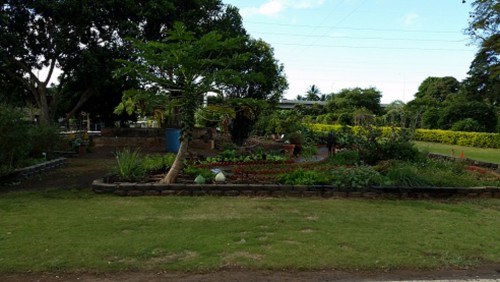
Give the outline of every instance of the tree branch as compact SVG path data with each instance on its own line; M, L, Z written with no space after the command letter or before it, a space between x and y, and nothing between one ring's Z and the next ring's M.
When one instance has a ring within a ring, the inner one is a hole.
M80 97L79 101L77 103L73 108L60 122L61 123L63 123L67 121L70 117L75 115L75 114L88 99L93 96L94 92L94 89L88 88Z

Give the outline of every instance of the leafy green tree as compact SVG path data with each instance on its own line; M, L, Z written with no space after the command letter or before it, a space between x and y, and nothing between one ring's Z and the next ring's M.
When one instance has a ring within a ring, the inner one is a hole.
M477 100L484 101L492 105L500 106L500 34L495 34L481 43L481 47L471 64L468 74L470 76L463 82L467 91L467 95L470 100Z
M53 123L57 107L64 113L74 114L84 104L89 108L103 103L88 104L89 99L99 96L98 101L112 101L118 98L118 94L125 87L124 82L112 78L112 72L115 66L114 60L128 57L130 49L124 39L130 37L146 41L162 39L163 31L170 29L175 21L182 21L199 36L215 29L223 30L225 36L244 33L241 23L234 16L239 13L235 7L225 5L219 0L202 0L196 1L174 0L126 0L52 1L32 1L6 0L0 7L0 76L7 77L9 83L21 85L28 91L41 112L41 121L45 123ZM48 90L52 81L56 81L50 94ZM56 70L60 70L62 75L56 76Z
M363 108L376 115L380 115L382 112L382 108L380 104L380 100L382 96L380 91L373 87L364 89L357 87L359 88L345 89L341 90L339 93L332 95L328 103L328 107L330 112L351 112L356 109L361 109Z
M492 106L480 101L472 101L464 99L458 100L450 103L442 110L440 118L438 122L441 129L452 129L455 123L460 122L467 119L476 121L479 126L475 126L479 131L495 132L497 120L495 110Z
M321 92L317 86L313 84L314 85L311 85L309 89L306 91L305 100L310 101L320 101L321 97Z
M267 43L261 40L257 40L247 37L245 44L233 52L246 53L248 57L238 66L234 67L235 72L229 83L221 84L220 87L223 91L224 97L229 98L247 98L263 100L273 103L277 103L282 98L284 91L289 87L284 72L284 66L277 61L274 57L274 52L271 46Z
M426 102L430 104L442 103L446 100L449 95L457 94L460 89L460 82L453 77L428 77L419 85L418 91L415 95L415 98Z
M473 10L470 14L469 21L469 26L466 31L470 35L473 40L481 42L486 40L491 37L499 34L500 28L500 0L476 0L472 2L472 6Z
M232 50L234 52L247 54L245 60L241 61L239 65L233 66L234 73L225 82L218 85L226 101L235 111L235 115L232 120L231 133L232 141L241 146L249 135L263 108L262 103L264 101L274 106L282 97L284 91L289 87L284 72L284 66L277 61L274 57L274 52L270 45L260 39L256 40L245 36L245 43L237 50Z
M181 145L175 160L167 175L161 182L166 183L173 183L181 169L194 126L196 112L201 106L205 95L210 92L221 92L217 85L224 85L225 81L233 77L236 71L232 68L247 59L247 55L234 53L242 43L242 38L224 39L218 32L210 32L198 39L193 32L188 31L183 24L177 23L172 30L168 31L165 39L160 42L151 41L146 43L135 40L132 44L136 49L134 61L122 61L124 67L116 74L135 78L141 82L141 88L128 92L134 95L140 95L146 91L153 95L164 95L169 103L177 106L181 127Z
M404 109L405 103L400 100L396 100L387 105L385 109L385 113L383 117L385 121L385 124L391 126L404 126L405 118L405 113Z
M458 97L461 89L461 83L453 77L446 76L448 77L428 77L419 86L418 91L415 95L415 99L407 103L405 107L405 111L415 117L420 117L420 127L427 128L435 129L440 127L438 120L442 113L443 108L447 105L446 102L452 100L456 97Z

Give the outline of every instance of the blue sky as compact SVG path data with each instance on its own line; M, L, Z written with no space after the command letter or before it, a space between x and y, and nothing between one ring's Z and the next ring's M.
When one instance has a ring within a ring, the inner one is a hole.
M382 103L389 103L395 100L412 101L421 81L430 76L452 76L461 81L467 76L467 72L477 50L476 46L470 44L470 39L462 32L467 26L468 16L471 8L469 3L464 4L459 0L253 0L222 0L226 4L230 4L239 8L243 18L244 27L252 37L262 39L273 47L276 59L283 63L290 87L284 97L291 100L299 94L304 95L308 88L314 84L324 93L328 94L345 88L362 87L375 87L383 93Z

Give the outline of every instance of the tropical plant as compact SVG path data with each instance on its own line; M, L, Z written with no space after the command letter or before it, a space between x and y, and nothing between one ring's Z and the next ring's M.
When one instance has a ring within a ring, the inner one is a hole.
M316 85L312 84L306 92L306 94L304 98L304 100L311 101L319 101L321 97L321 93L319 89Z
M170 104L174 104L180 120L181 130L181 144L175 161L165 177L160 181L164 183L173 183L182 168L183 162L195 123L195 113L201 107L204 96L210 92L218 92L218 85L229 83L231 78L237 73L231 68L246 58L244 54L238 53L238 47L243 42L241 38L224 39L218 32L210 32L200 38L196 38L194 33L187 30L183 23L177 23L172 30L167 31L167 36L164 41L143 43L139 41L132 41L133 46L137 49L135 61L121 61L124 65L116 75L135 77L142 81L143 91L152 91L162 95L166 95Z
M131 150L128 148L124 148L124 149L115 153L116 165L115 170L120 180L125 181L136 181L141 179L145 176L146 172L144 168L140 162L140 153L139 149Z

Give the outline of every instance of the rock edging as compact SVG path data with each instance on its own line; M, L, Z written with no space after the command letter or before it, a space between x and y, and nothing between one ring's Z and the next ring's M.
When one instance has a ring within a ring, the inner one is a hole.
M48 161L42 163L27 167L15 170L11 172L7 175L0 177L0 184L9 182L16 181L23 179L26 179L39 174L44 173L62 166L66 164L66 158L63 157Z
M361 190L351 190L330 185L294 185L272 184L188 184L177 183L171 184L147 183L128 183L124 182L110 183L106 183L104 178L93 181L92 188L95 193L106 193L124 196L235 196L262 197L314 197L337 198L378 198L401 199L427 199L438 198L469 197L500 198L500 188L496 187L421 187L417 188L399 187L372 187Z

